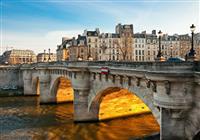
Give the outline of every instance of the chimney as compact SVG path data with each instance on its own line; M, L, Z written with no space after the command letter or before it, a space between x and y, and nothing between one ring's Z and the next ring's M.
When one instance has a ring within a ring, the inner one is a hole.
M152 30L152 34L155 35L156 35L156 30Z

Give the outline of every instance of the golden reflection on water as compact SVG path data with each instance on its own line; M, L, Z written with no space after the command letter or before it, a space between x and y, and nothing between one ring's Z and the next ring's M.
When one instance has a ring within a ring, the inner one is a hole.
M120 118L112 120L96 123L73 123L73 104L71 103L55 105L40 105L38 102L38 98L34 97L7 97L5 98L0 98L0 125L2 129L0 129L0 139L5 140L15 139L46 140L58 140L62 139L67 140L128 140L132 138L139 137L144 135L148 135L159 131L159 127L154 118L151 114L146 114L140 115L124 118Z
M57 94L56 99L58 103L61 102L72 102L74 98L74 92L72 87L71 84L70 80L65 79L67 78L61 77L60 78L58 83Z
M136 115L137 114L149 113L151 112L149 108L144 104L142 100L141 100L136 96L132 93L125 89L122 89L119 91L107 94L102 100L100 105L99 118L101 120L102 120L119 117L124 116Z

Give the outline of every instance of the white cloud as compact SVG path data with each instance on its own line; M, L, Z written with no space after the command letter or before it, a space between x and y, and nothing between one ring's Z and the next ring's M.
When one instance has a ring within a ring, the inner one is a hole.
M45 48L46 50L50 48L52 52L56 52L57 45L60 44L61 44L62 38L63 37L68 37L70 38L74 36L76 37L79 34L83 32L83 30L69 30L67 31L61 30L57 31L50 31L45 34L39 33L25 33L7 32L3 32L2 38L1 43L2 41L2 47L4 52L6 49L6 47L12 47L16 49L29 49L34 50L35 53L43 52Z

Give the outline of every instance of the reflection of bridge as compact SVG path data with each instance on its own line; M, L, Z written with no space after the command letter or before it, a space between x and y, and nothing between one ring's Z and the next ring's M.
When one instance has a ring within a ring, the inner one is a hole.
M125 63L119 62L59 62L55 63L41 63L29 65L0 67L0 87L6 86L11 83L15 86L24 87L24 94L29 95L36 94L37 81L39 81L40 89L40 103L49 103L56 102L56 89L58 85L57 82L60 77L65 77L71 81L74 92L74 121L93 121L98 120L98 116L99 108L102 97L109 93L109 91L119 87L125 88L134 93L149 107L160 125L160 129L161 139L168 140L176 139L177 140L191 139L199 132L200 128L200 62L169 63L165 62L161 63L137 63L129 62ZM109 71L108 74L101 74L101 67L107 67Z

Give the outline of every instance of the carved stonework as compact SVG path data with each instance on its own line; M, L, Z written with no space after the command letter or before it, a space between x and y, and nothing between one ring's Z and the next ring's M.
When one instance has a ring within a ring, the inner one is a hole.
M193 93L192 89L193 91L193 87L192 82L187 82L185 83L184 84L184 95L185 97L188 93L189 94Z
M112 82L115 83L115 75L112 75Z
M128 86L131 86L131 77L128 77Z
M164 81L165 91L166 89L166 94L168 94L169 96L171 88L171 83L168 81Z
M150 88L151 81L147 79L146 82L147 89L148 88Z
M157 86L155 81L151 81L150 83L150 87L152 87L152 91L154 92L157 92Z
M176 119L184 118L187 111L184 109L169 109L169 111L171 118Z
M120 83L122 86L123 82L123 76L120 75Z
M141 78L137 78L136 76L136 86L140 87L138 86L140 86L140 82Z

